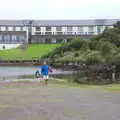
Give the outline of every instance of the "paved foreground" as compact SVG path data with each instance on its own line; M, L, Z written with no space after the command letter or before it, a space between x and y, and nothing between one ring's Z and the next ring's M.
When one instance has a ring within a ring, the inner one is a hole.
M34 83L25 84L21 83L21 84L12 85L4 87L2 84L0 87L0 120L120 120L120 92L114 92L102 90L86 88L88 89L86 89L74 87L68 87L56 84L51 84L46 87L43 87L42 85Z

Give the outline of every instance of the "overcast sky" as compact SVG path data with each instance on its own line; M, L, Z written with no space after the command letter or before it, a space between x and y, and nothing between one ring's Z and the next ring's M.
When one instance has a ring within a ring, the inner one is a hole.
M120 20L120 0L0 0L0 19L91 19L102 18L100 19L109 18L119 18Z

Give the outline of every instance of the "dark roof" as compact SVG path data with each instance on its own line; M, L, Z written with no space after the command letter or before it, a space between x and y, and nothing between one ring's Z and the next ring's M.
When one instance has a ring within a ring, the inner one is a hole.
M23 25L22 20L0 20L0 25L15 26L22 26Z
M72 25L70 26L74 25L72 26L77 25L112 25L116 23L116 22L120 20L116 19L107 19L109 20L105 19L101 20L103 19L99 20L35 20L34 23L35 26L48 26L46 25L53 26L60 26L69 25L67 26Z
M0 20L0 25L15 26L19 26L28 25L30 22L33 23L33 26L65 26L69 25L67 26L71 25L69 26L82 25L112 25L116 23L118 21L120 21L119 19L98 19L94 20Z

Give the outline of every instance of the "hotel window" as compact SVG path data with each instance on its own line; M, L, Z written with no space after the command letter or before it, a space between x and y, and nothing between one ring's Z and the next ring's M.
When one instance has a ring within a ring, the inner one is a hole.
M28 27L28 31L31 32L32 30L32 28L30 27Z
M67 27L67 31L70 32L68 31L72 32L72 26L68 26L70 27Z
M41 31L41 27L36 27L36 31Z
M46 31L51 31L51 27L47 26L46 29Z
M20 27L20 30L23 31L23 27Z
M0 35L0 41L2 41L2 35Z
M20 27L16 27L16 31L20 31Z
M88 26L88 34L93 34L94 32L94 27L92 26Z
M56 27L56 34L58 35L62 35L62 27L58 26L60 27Z
M19 37L19 41L20 43L24 43L25 39L25 36L24 35L20 35Z
M83 32L83 27L81 25L79 28L78 26L78 31L81 32Z
M45 32L45 35L52 35L52 32Z
M5 43L9 43L10 41L10 35L5 35L4 38Z
M72 35L72 32L67 32L67 35Z
M56 31L62 31L62 27L56 27Z
M79 26L78 28L78 32L79 34L83 34L84 32L83 26Z
M63 33L62 32L58 32L55 34L59 35L63 35Z
M42 35L42 33L40 32L35 32L36 35Z
M102 31L102 27L101 26L97 26L97 32L99 35Z
M8 30L11 31L13 30L13 27L9 27Z
M17 36L16 35L12 35L11 37L12 41L16 41L17 40Z
M14 25L13 27L13 31L16 31L16 27Z
M6 31L8 31L8 26L6 26Z
M1 31L6 31L6 27L2 26L1 29Z
M10 40L10 36L9 35L5 35L4 38L4 40Z

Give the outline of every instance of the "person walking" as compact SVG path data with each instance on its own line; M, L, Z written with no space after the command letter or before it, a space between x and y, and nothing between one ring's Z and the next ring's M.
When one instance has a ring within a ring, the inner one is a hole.
M43 76L43 80L44 80L46 86L48 84L49 76L49 72L52 72L52 70L46 62L45 60L43 63L44 64L40 66L41 74Z

